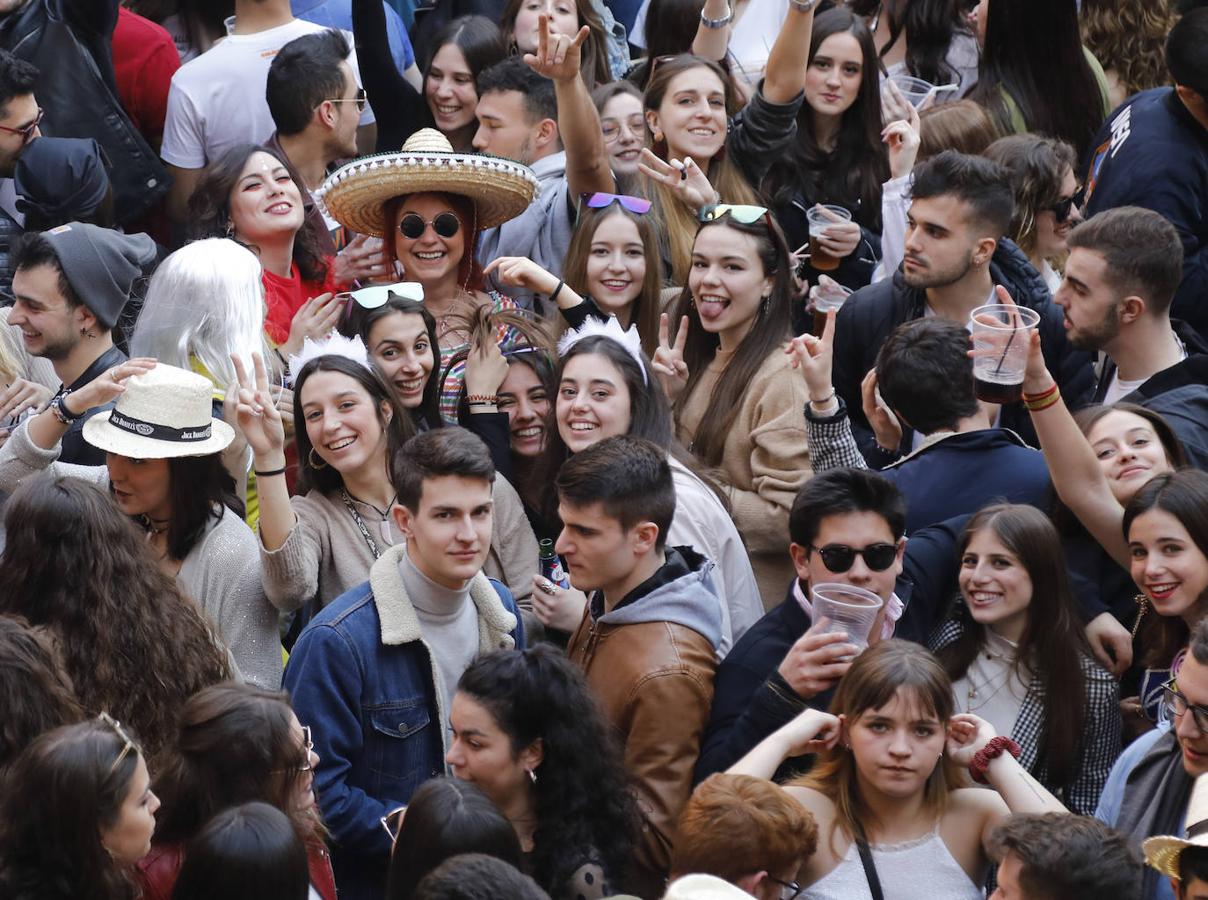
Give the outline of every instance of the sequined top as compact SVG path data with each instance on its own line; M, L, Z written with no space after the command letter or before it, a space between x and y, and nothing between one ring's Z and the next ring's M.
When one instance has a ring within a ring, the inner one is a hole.
M921 838L900 843L872 845L872 856L886 900L973 900L986 897L984 890L975 884L949 851L942 839L937 825L936 830ZM805 891L802 896L807 900L871 900L872 896L856 844L853 842L838 866Z

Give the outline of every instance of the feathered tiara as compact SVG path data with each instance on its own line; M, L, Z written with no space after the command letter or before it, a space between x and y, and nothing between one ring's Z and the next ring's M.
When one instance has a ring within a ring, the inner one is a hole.
M569 330L559 340L557 349L560 357L565 357L574 345L585 338L599 335L617 342L633 358L642 374L644 384L649 386L648 374L642 359L642 349L639 334L636 325L631 325L628 330L623 330L615 315L610 315L605 323L593 316L589 316L579 329Z
M295 383L303 367L310 361L320 356L333 355L349 359L367 369L371 369L366 346L360 337L348 338L336 332L332 332L329 336L317 341L307 336L299 353L290 355L289 360L290 384Z

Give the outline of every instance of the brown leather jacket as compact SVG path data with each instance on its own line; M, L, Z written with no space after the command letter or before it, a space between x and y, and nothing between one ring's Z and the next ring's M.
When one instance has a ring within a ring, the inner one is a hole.
M711 706L717 643L720 637L720 603L707 572L712 565L687 548L668 549L670 576L641 597L629 597L608 613L597 596L568 644L568 656L583 669L590 688L606 716L620 732L626 767L633 781L644 826L635 853L634 887L641 897L661 897L667 876L676 823L692 789L692 775ZM659 580L658 574L638 590Z

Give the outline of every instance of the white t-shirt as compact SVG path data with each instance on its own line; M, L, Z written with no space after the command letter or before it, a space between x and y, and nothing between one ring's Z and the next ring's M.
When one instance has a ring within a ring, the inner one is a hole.
M173 75L169 94L161 155L167 163L184 169L199 169L239 143L260 143L268 139L275 129L265 96L268 71L272 60L284 45L297 37L325 30L322 26L299 19L278 27L253 34L235 34L233 17L225 21L229 35L208 51L184 65ZM360 117L361 126L376 121L368 105ZM359 86L360 76L354 50L348 59ZM350 46L353 37L346 33Z
M1118 369L1113 375L1103 399L1103 406L1111 405L1136 390L1149 379L1145 378L1129 381L1119 379Z

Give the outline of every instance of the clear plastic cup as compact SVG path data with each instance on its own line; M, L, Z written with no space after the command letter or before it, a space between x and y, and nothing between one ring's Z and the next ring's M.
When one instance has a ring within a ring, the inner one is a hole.
M809 295L809 301L813 311L814 334L821 335L825 326L827 314L830 310L838 311L846 300L851 295L852 290L825 276L821 276L818 284L810 288Z
M938 93L956 90L957 84L935 85L926 80L905 74L893 74L887 79L894 84L907 102L917 109L921 108Z
M813 611L813 621L817 622L824 618L829 620L822 633L846 633L849 641L861 650L867 648L872 627L883 604L883 599L866 589L844 584L832 583L821 583L811 587L811 599Z
M833 256L820 245L818 238L832 226L851 221L852 215L847 209L839 206L818 204L810 208L806 214L810 239L809 247L810 263L816 271L832 271L840 266L841 258Z
M981 352L974 356L973 369L977 396L982 401L999 404L1017 402L1022 398L1022 387L1031 338L1030 333L1039 323L1039 315L1031 309L1006 304L989 304L974 309L970 317L970 323L974 349Z

